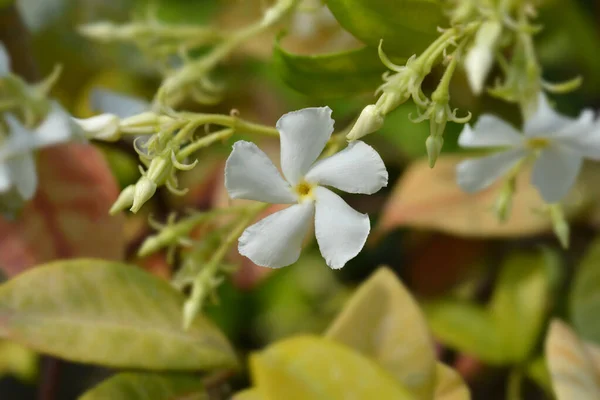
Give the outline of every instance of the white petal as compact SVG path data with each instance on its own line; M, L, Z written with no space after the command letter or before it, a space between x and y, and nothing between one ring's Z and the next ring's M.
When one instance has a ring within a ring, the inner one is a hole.
M334 122L331 116L332 111L328 106L319 108L307 108L285 114L278 120L276 127L280 134L281 148L281 165L283 173L290 184L295 185L301 179L323 150L333 131Z
M314 202L306 202L294 205L267 217L246 229L240 237L238 248L240 254L247 257L257 265L273 268L280 268L295 263L300 255L302 242L310 227L314 208Z
M581 168L582 162L582 158L577 154L567 148L559 146L552 146L543 150L534 165L531 178L531 182L539 191L542 197L546 203L555 203L560 201L569 191L575 182Z
M562 131L567 127L572 124L575 120L557 113L550 105L547 98L543 93L538 98L538 103L536 112L527 120L525 122L523 130L526 136L533 137L551 137Z
M245 141L238 141L233 145L233 150L226 163L225 172L225 185L230 197L236 199L245 199L254 200L277 204L291 204L297 202L297 198L293 193L288 183L282 178L277 169L265 154L253 143Z
M10 171L11 180L18 192L24 200L28 200L33 197L37 188L37 183L38 183L34 157L32 153L26 153L18 157L13 157L6 162L6 165Z
M14 115L7 113L4 117L6 123L7 123L9 131L9 136L5 140L0 147L0 161L5 160L15 155L30 152L36 145L36 141L33 133L23 126L19 120Z
M493 64L493 56L492 49L484 46L475 46L469 50L465 59L465 67L469 84L474 94L479 95L483 90L485 82Z
M4 76L10 73L10 58L7 51L6 50L2 43L0 41L0 77Z
M505 174L521 159L525 156L527 150L521 149L515 149L480 158L463 161L457 167L457 180L460 187L465 191L471 193L479 191L488 187Z
M359 213L348 205L340 196L325 188L318 186L315 190L316 198L315 231L321 254L325 258L327 265L334 269L340 269L350 260L356 256L362 249L370 231L370 223L368 215Z
M349 144L347 148L340 152L332 156L317 162L309 171L304 178L309 182L329 186L351 193L371 194L377 192L383 187L387 186L388 180L388 174L383 161L378 153L370 146L361 141L356 141Z
M121 118L126 118L141 113L150 109L150 104L144 100L135 97L122 95L111 91L97 88L92 91L91 98L91 105L93 110L98 112L114 114Z
M493 115L487 114L479 117L479 118L473 129L469 125L465 125L458 139L459 145L466 148L479 148L486 147L507 146L514 147L520 145L523 141L523 135L519 134L517 130L503 120Z
M77 135L73 126L71 117L58 103L54 103L45 120L35 129L34 133L36 141L36 147L50 146L68 141Z
M120 118L113 114L103 114L83 119L73 118L73 121L77 123L83 130L86 137L90 139L95 139L109 141L114 141L120 139L119 126Z
M0 193L3 193L9 190L12 185L11 180L11 176L10 171L6 164L4 163L0 163Z

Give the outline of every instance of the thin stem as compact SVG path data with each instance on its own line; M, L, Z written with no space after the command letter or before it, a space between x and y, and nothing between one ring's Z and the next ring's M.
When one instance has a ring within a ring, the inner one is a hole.
M180 161L185 160L189 156L195 152L202 148L207 147L218 141L225 140L231 136L235 131L235 130L231 128L227 128L211 134L207 136L195 141L181 150L177 154L177 159Z

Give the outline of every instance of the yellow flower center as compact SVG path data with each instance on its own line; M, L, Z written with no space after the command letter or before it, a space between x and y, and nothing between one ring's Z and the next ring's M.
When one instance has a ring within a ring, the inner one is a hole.
M313 185L305 181L302 181L298 183L294 189L299 198L300 202L313 199Z
M526 141L526 146L531 149L537 150L547 148L550 144L551 143L549 139L540 137L535 137L537 138L531 138Z

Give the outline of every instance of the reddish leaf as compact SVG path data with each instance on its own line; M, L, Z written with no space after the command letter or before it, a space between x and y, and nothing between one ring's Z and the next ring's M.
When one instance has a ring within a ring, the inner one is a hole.
M15 221L6 221L0 217L0 267L5 274L11 277L34 265L56 259L84 257L96 257L111 260L121 260L124 253L123 222L122 217L112 217L108 215L108 210L118 195L118 188L102 155L92 145L76 144L68 144L45 149L40 152L37 162L39 185L35 198L29 203Z

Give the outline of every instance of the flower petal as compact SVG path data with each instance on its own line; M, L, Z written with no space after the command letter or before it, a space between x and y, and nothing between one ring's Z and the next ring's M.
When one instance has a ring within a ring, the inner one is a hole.
M95 139L109 141L115 141L120 139L119 124L120 120L116 115L106 113L83 119L73 118L73 121L83 130L86 137L90 139ZM144 138L147 140L150 136L141 136L135 139Z
M294 205L268 216L245 230L239 240L238 250L240 254L247 257L256 264L264 267L279 268L295 263L300 255L302 242L310 227L314 208L314 202L306 202Z
M387 186L388 180L388 174L384 163L379 154L370 146L361 141L354 141L348 145L346 149L330 157L317 162L309 171L306 175L305 179L310 182L322 185L332 186L343 191L351 193L371 194L377 192L383 187Z
M582 157L568 148L554 145L543 150L534 165L531 178L531 182L539 191L545 202L550 204L558 202L569 192L576 180L582 165Z
M523 141L523 135L519 134L517 130L503 120L490 114L486 114L479 117L479 118L473 129L469 125L465 125L459 137L458 141L460 146L468 148L478 148L487 147L506 146L515 147L520 145Z
M278 121L276 127L280 134L281 148L281 165L283 173L290 184L295 185L301 179L318 157L323 150L333 131L334 122L331 116L332 111L328 106L319 108L307 108L283 115Z
M253 143L245 141L238 141L233 146L233 150L226 162L225 171L225 185L230 197L234 199L245 199L277 204L289 204L296 203L297 199L287 182L282 178L277 169L263 151L262 151Z
M37 188L38 179L37 178L37 173L33 154L29 153L23 153L21 156L11 158L5 163L10 172L10 176L13 184L16 188L18 192L24 200L28 200L33 197Z
M525 121L523 129L526 136L533 137L551 137L555 136L566 128L573 124L576 120L557 113L550 105L547 98L543 93L538 98L538 104L536 112L527 120Z
M370 223L368 215L359 213L348 205L340 196L323 187L317 187L315 190L316 198L315 231L320 250L328 266L334 269L340 269L350 260L356 256L362 249L370 231Z
M10 58L6 49L0 41L0 77L7 75L10 73Z
M54 103L50 111L43 122L34 130L35 142L35 147L41 147L50 146L68 141L77 136L78 136L78 128L72 121L71 117L58 103Z
M4 163L0 163L0 193L3 193L9 190L12 185L11 179L10 172L9 168Z
M460 187L466 192L473 193L484 189L488 187L505 174L521 159L526 155L526 149L513 149L476 159L472 159L461 162L457 167L457 180Z
M91 98L91 105L93 110L104 113L108 113L116 115L121 118L127 118L140 113L147 111L151 108L150 104L144 100L135 97L122 95L111 91L97 88L92 91Z

